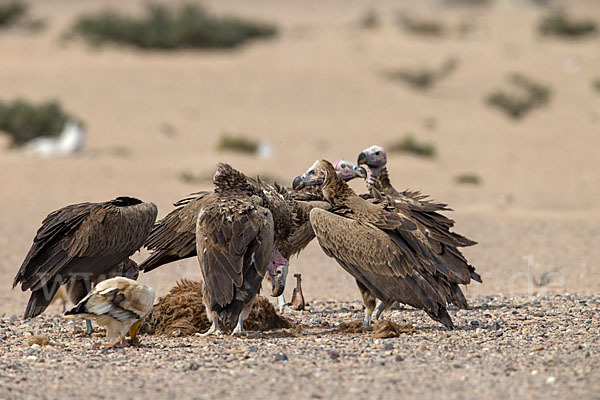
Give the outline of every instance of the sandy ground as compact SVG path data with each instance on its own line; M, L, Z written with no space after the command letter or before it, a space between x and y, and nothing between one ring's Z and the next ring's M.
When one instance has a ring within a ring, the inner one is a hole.
M499 0L484 8L447 8L436 2L414 2L304 1L208 1L206 6L217 12L241 14L277 23L281 32L277 39L254 43L234 52L142 52L111 46L96 51L77 41L64 44L59 38L77 15L110 5L135 13L143 2L56 0L32 3L32 15L46 20L47 29L37 34L17 28L0 32L0 82L2 100L24 97L33 100L59 99L65 108L86 121L89 137L87 152L75 157L41 160L7 148L0 151L0 275L4 283L0 292L0 314L9 317L23 312L28 296L9 287L42 219L52 210L79 201L102 201L126 194L155 202L164 216L173 202L193 191L209 188L208 183L188 183L181 179L181 174L210 175L218 161L225 161L250 174L268 174L288 183L318 158L355 160L360 150L374 143L385 145L409 133L435 144L439 155L433 160L393 154L388 162L395 187L417 189L451 205L458 232L480 242L465 252L485 280L466 289L467 295L530 295L550 293L592 295L599 293L600 181L600 96L591 89L591 79L600 76L600 48L596 39L569 42L538 37L534 27L546 10L514 1ZM352 280L313 243L291 266L301 272L307 301L355 301L360 297ZM483 104L486 94L497 88L506 87L506 75L518 71L553 88L551 104L517 123ZM512 397L527 396L527 388L509 383L516 374L533 387L547 379L545 374L530 378L529 371L510 373L457 370L448 361L427 374L435 384L439 373L451 372L458 380L433 386L458 391L510 387ZM458 70L424 94L384 78L383 71L398 67L437 66L450 56L459 59ZM215 151L215 143L223 132L239 133L270 142L275 156L265 159ZM411 382L427 364L413 364L416 369L396 368L404 372L395 383L384 384L386 367L375 367L373 381L352 381L356 390L380 390L376 396L389 397L388 388L409 387L409 394L427 394ZM394 24L398 12L444 21L453 30L448 36L436 39L411 36ZM200 279L195 259L164 267L140 279L164 294L180 276ZM305 378L319 383L326 398L355 370L343 361ZM444 339L460 359L482 348L474 342L461 343L463 331ZM597 1L564 2L575 16L600 16ZM374 30L358 29L357 22L369 7L377 11L382 25ZM460 173L476 173L484 180L480 186L457 185L453 179ZM360 372L366 377L379 357L372 339L360 338L375 351ZM598 375L597 348L589 350L593 356L576 361ZM65 374L65 380L99 378L101 369ZM217 393L216 375L201 368L207 393ZM402 337L393 346L415 352L421 344ZM461 37L455 28L464 21L476 25L474 33ZM215 355L218 345L185 339L199 353L207 345ZM258 375L260 363L251 374L241 366L228 380ZM250 340L257 347L280 345L274 337ZM277 385L277 375L261 377L261 391ZM303 375L303 369L280 365L275 371L294 371L285 380ZM556 379L558 393L569 393L566 381ZM597 333L598 302L589 304L594 313ZM510 358L500 356L496 362L505 369ZM429 330L415 335L428 344ZM163 346L176 347L180 341L170 339ZM31 323L43 331L44 318ZM294 391L302 391L302 384L289 382ZM591 397L591 387L576 393ZM161 362L149 355L153 369ZM301 351L290 338L287 347ZM361 182L353 183L358 192L364 190ZM529 348L524 345L519 357L525 357ZM338 309L338 303L319 303ZM552 368L571 369L567 363ZM458 378L468 376L468 384Z

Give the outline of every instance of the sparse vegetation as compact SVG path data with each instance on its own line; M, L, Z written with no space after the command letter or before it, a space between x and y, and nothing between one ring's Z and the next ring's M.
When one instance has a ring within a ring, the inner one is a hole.
M442 37L446 32L446 28L443 23L438 21L434 20L421 19L406 15L399 15L398 20L398 24L406 31L412 34L421 36L438 37Z
M549 103L551 95L551 89L520 74L512 74L509 78L516 91L507 92L503 91L495 91L488 96L486 101L490 106L498 108L514 119L520 119L536 108L543 106Z
M423 67L416 69L412 69L404 68L393 71L389 71L387 75L390 79L402 81L411 87L421 90L426 90L431 88L440 80L446 77L456 69L458 62L455 58L450 58L443 63L439 68L433 68Z
M421 157L432 158L436 156L436 150L434 144L426 142L421 142L412 135L406 135L403 139L389 144L386 148L391 152L401 152L413 154Z
M600 93L600 78L596 78L592 83L592 88L599 93Z
M23 144L34 138L41 136L56 136L61 133L67 121L72 118L62 109L59 103L55 101L51 101L35 105L23 100L17 100L11 103L0 103L0 130L9 134L13 140L13 145L18 146Z
M562 37L565 38L577 38L594 35L597 33L597 27L596 22L590 19L574 19L570 17L563 11L554 11L543 19L539 25L538 30L542 35Z
M24 17L27 11L27 5L21 1L16 0L10 2L0 3L0 27L5 27L13 25L19 21L23 17Z
M366 10L359 20L359 27L363 29L373 29L377 28L381 25L381 21L376 10L371 8L371 9Z
M217 150L222 151L229 151L250 154L256 154L259 149L260 143L256 140L245 137L241 135L234 135L226 133L219 138L219 142L217 144Z
M227 49L236 47L252 39L272 37L276 35L276 28L269 24L253 22L234 17L218 17L210 15L205 9L198 5L192 4L183 4L176 8L170 8L164 5L155 3L148 3L145 15L137 18L119 14L113 11L105 11L99 14L83 16L76 23L67 37L79 35L83 37L91 43L97 45L111 42L128 45L144 49L177 49L190 48Z
M465 174L460 174L455 177L455 182L458 184L479 185L480 185L482 181L480 176L477 175L472 173L463 173Z

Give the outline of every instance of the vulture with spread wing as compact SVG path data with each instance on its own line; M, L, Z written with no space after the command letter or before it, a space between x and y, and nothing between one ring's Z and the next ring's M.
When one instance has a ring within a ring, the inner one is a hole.
M119 197L110 201L99 203L82 203L67 206L51 213L44 220L34 239L33 244L28 253L14 280L13 288L20 283L22 291L31 290L31 294L24 317L31 318L41 314L48 306L61 285L68 284L73 302L78 303L91 289L92 284L106 278L116 271L122 271L133 278L137 272L137 265L130 258L142 245L148 236L157 216L157 207L152 203L146 203L134 198L126 197Z
M211 327L204 335L222 334L219 324L220 320L230 327L235 325L232 334L237 335L244 334L243 322L249 315L255 298L259 291L264 277L271 264L275 243L286 238L290 231L291 223L291 214L283 196L266 196L263 191L257 192L254 186L245 175L226 164L219 164L213 179L215 186L214 192L219 200L211 204L202 207L197 217L196 232L196 244L197 254L203 279L203 300Z
M451 295L449 301L462 309L468 309L468 304L458 284L468 285L472 280L482 282L481 277L469 263L458 248L471 246L477 243L451 230L454 225L454 221L441 214L444 211L451 211L446 204L432 202L419 192L411 191L398 192L391 184L387 168L387 154L381 146L371 146L358 155L358 164L364 164L368 167L367 188L374 197L386 196L396 209L408 216L415 222L418 228L426 237L435 254L441 259L445 268L439 271L451 285ZM377 318L382 310L383 305L378 305L375 315Z
M373 296L386 304L396 301L424 310L430 317L451 329L453 325L451 318L446 309L447 301L451 292L451 284L437 271L444 268L443 264L432 250L425 236L417 229L417 225L405 214L384 202L376 203L359 197L343 180L339 179L332 164L325 160L319 160L303 174L295 179L293 185L295 189L313 185L320 186L324 197L332 206L332 210L313 209L310 213L310 221L319 243L326 254L336 259L341 266L356 279L366 307L365 324L370 324L371 314L375 306Z

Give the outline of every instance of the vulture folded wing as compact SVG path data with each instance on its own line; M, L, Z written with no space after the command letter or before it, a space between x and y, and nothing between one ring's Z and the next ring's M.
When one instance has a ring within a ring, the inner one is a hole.
M310 211L314 208L318 208L326 210L331 210L331 204L325 201L311 201L307 202L303 201L297 201L293 210L293 226L290 234L285 240L278 244L278 249L285 258L289 260L291 256L299 254L315 237L310 221Z
M187 197L175 203L176 209L172 211L164 218L155 224L144 246L151 251L151 255L140 264L140 270L147 272L151 271L162 265L196 255L196 222L198 214L203 207L216 201L216 197L214 193L206 192L198 192Z
M437 282L428 270L427 266L420 264L410 252L409 248L402 248L396 244L391 234L380 229L368 222L346 218L320 209L311 210L310 220L320 245L327 255L336 259L345 270L364 285L378 298L385 301L395 300L424 310L435 319L449 326L453 325L445 309L447 293L451 290Z
M152 203L144 203L139 200L130 198L118 198L104 203L86 203L69 206L50 214L44 221L34 240L33 244L15 279L15 285L21 282L22 291L29 289L33 291L25 313L26 318L37 316L45 309L60 286L72 277L76 277L93 280L108 273L122 261L139 249L150 232L157 215L157 207Z
M266 209L247 204L238 204L234 207L218 204L209 205L203 208L198 217L197 226L197 251L206 291L210 293L212 306L222 308L229 304L235 299L243 301L250 299L239 298L241 289L246 279L261 282L266 270L271 255L273 240L273 221L270 212ZM255 293L247 293L253 297ZM255 281L252 286L257 286Z
M123 277L117 277L100 282L75 308L67 312L66 315L77 315L94 318L102 316L109 316L116 320L122 322L139 320L148 314L152 308L155 295L153 290L134 281Z

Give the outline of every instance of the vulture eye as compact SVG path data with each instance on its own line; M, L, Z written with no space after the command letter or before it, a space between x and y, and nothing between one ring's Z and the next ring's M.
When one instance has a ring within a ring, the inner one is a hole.
M314 175L315 174L315 170L314 169L310 171L309 170L309 175Z
M374 154L377 156L381 155L380 154L380 152L378 151Z

